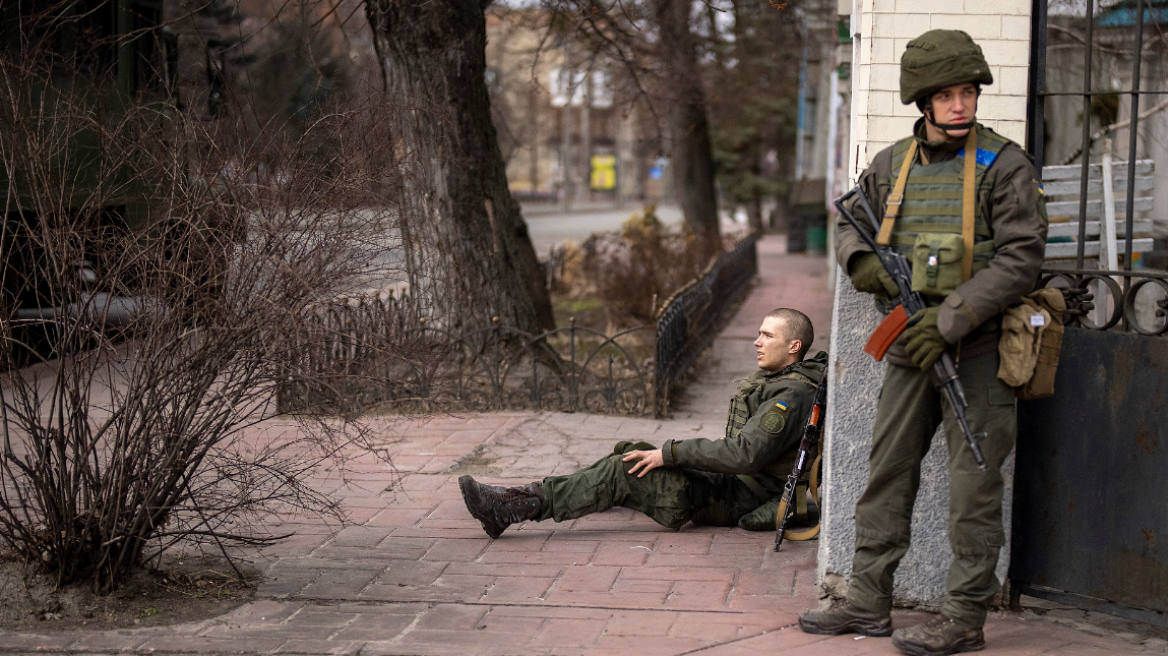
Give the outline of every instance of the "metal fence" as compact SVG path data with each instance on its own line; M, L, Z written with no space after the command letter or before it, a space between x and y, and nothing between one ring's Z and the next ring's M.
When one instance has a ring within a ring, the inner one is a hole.
M392 412L481 411L515 409L583 411L613 414L644 414L652 407L651 348L649 326L637 327L610 335L574 324L536 335L501 324L497 318L484 327L460 331L429 325L423 320L407 320L413 315L409 297L389 300L363 299L329 309L313 319L311 329L278 394L278 406L284 413L308 409L354 413L375 407Z
M1133 251L1140 252L1135 236L1141 229L1139 215L1149 216L1151 198L1137 198L1137 181L1144 182L1135 172L1141 156L1146 157L1150 147L1144 141L1144 124L1162 108L1158 105L1141 114L1141 101L1148 97L1158 102L1168 90L1145 88L1145 81L1157 86L1140 67L1149 55L1147 33L1150 27L1158 35L1166 12L1162 3L1155 0L1126 0L1115 4L1089 0L1078 10L1086 15L1066 15L1065 10L1052 24L1049 0L1033 0L1027 146L1042 177L1045 164L1069 164L1077 160L1080 171L1075 189L1077 230L1072 235L1076 252L1069 269L1050 265L1043 270L1043 284L1063 288L1068 304L1067 324L1091 330L1119 330L1159 336L1168 330L1168 275L1164 271L1134 268ZM1095 265L1088 251L1088 227L1100 233L1100 226L1090 219L1116 219L1121 265L1118 269ZM1099 168L1110 171L1110 139L1126 131L1127 159L1117 161L1115 179L1123 185L1122 196L1106 193L1111 184L1100 185ZM1069 129L1082 129L1077 148L1063 162L1048 161L1051 148L1070 137ZM1082 48L1082 76L1073 89L1078 62L1067 59L1068 54ZM1126 89L1116 88L1121 67L1130 66L1130 83ZM1123 97L1128 98L1128 118L1120 120ZM1056 88L1048 88L1048 72L1056 74ZM1081 111L1071 112L1074 99L1081 98ZM1060 42L1047 43L1053 34Z
M1053 397L1019 403L1009 572L1011 597L1016 601L1021 594L1168 626L1168 602L1163 593L1168 581L1168 555L1155 547L1155 536L1168 533L1168 513L1148 511L1163 508L1163 491L1168 484L1168 452L1157 447L1166 441L1163 400L1168 397L1168 340L1154 336L1168 333L1168 272L1136 267L1132 253L1152 245L1135 237L1141 223L1154 227L1167 207L1153 208L1156 156L1164 157L1151 136L1168 125L1159 111L1168 107L1163 100L1141 112L1145 97L1168 94L1164 76L1147 73L1168 63L1162 29L1168 22L1168 4L1163 0L1087 0L1074 3L1034 0L1028 146L1045 178L1048 197L1064 195L1052 204L1076 223L1051 224L1051 233L1064 243L1048 245L1042 285L1061 287L1069 306ZM1128 146L1126 157L1111 163L1111 136ZM1052 249L1070 260L1062 270L1050 261ZM1100 234L1099 243L1087 242L1092 231Z
M705 272L666 302L654 326L639 326L610 335L569 321L569 326L535 335L502 324L497 318L485 326L458 330L427 323L409 295L384 294L342 299L314 311L277 394L277 406L282 413L310 410L349 413L377 408L393 412L470 411L532 409L629 415L661 415L668 410L669 390L712 341L757 272L757 234L752 234L710 263Z
M712 344L713 340L731 316L731 311L749 290L749 284L758 272L757 245L762 233L755 232L747 236L710 264L701 276L673 295L664 305L657 315L656 328L656 415L661 416L667 414L672 389L701 353Z

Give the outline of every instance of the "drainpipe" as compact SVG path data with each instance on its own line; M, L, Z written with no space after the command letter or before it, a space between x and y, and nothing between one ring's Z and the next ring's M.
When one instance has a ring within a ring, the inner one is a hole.
M800 6L796 11L799 21L799 28L801 43L798 98L797 132L795 172L797 180L802 180L805 176L804 168L805 150L807 82L808 48L808 28L806 15Z

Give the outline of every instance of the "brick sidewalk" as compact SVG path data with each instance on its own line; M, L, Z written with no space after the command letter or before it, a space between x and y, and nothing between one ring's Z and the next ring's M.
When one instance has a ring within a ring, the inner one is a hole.
M374 425L397 469L395 474L369 455L353 459L344 481L337 472L322 472L315 484L345 500L353 524L336 533L311 517L291 517L274 531L296 530L295 537L245 557L266 575L255 601L215 619L168 627L118 631L21 634L0 631L0 652L225 654L229 653L491 655L683 655L724 656L752 654L896 654L888 639L809 636L795 627L797 614L816 605L815 542L787 543L782 553L772 553L773 534L694 526L671 531L623 508L565 523L526 523L491 541L464 509L456 481L465 472L493 483L513 484L575 470L610 452L615 440L660 442L668 436L718 437L724 426L704 414L664 421L554 413L501 413L412 420L376 419ZM1146 652L1139 646L1019 615L995 613L987 628L988 654L1064 654L1080 656ZM808 291L825 280L809 257L801 268L788 259L766 257L764 261L787 263L780 272L764 267L763 279L728 332L757 329L758 311L791 302L775 296L776 290ZM898 627L920 621L922 614L897 614ZM826 327L821 308L812 319ZM292 429L275 423L263 430Z

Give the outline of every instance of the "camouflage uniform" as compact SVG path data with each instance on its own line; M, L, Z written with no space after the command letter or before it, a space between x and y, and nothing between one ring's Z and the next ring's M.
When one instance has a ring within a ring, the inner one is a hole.
M769 527L765 518L754 518L752 512L781 495L785 479L794 465L794 454L819 381L826 364L827 354L821 351L815 357L774 372L758 371L740 385L730 405L725 437L717 440L704 439L668 440L661 446L665 465L641 477L627 473L634 463L622 461L622 454L632 450L652 450L652 444L620 442L611 454L573 475L548 477L542 481L543 499L537 520L565 521L618 506L640 511L666 527L678 528L690 521L700 524L774 530L774 511L769 511Z
M893 575L909 544L912 508L920 481L920 465L938 425L943 426L949 453L950 485L950 539L953 556L942 613L947 617L974 628L983 626L988 605L1000 587L994 571L1004 538L1001 515L1003 481L999 470L1013 447L1016 433L1014 390L997 379L1001 313L1034 288L1044 257L1047 222L1042 194L1034 168L1020 147L978 124L974 275L943 297L928 297L931 306L940 306L937 325L957 366L969 403L967 417L973 432L986 431L989 437L981 444L988 468L980 472L932 372L919 369L908 357L903 336L887 351L888 367L877 411L868 484L856 507L856 547L848 601L863 610L885 612L891 607ZM859 181L876 211L882 214L910 140L917 140L921 154L909 173L903 205L890 243L919 267L912 254L921 234L961 233L963 139L958 142L927 142L923 118L914 128L914 136L878 153ZM854 257L868 250L849 223L840 222L837 246L840 264L846 269ZM878 301L885 312L889 304Z

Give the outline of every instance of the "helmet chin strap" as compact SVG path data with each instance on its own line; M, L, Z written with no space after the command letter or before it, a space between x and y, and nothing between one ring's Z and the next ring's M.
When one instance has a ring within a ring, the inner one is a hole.
M970 121L965 123L955 124L943 124L935 121L934 114L931 108L925 110L924 113L927 121L944 132L966 130L971 129L974 125L976 121Z

